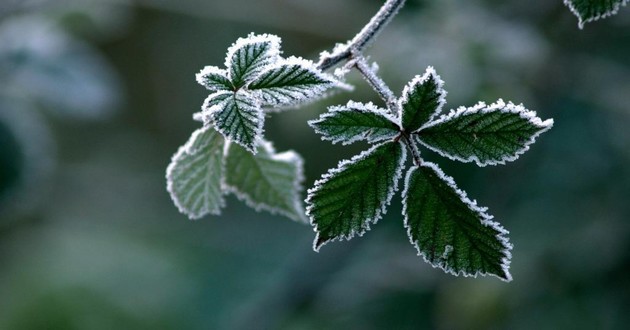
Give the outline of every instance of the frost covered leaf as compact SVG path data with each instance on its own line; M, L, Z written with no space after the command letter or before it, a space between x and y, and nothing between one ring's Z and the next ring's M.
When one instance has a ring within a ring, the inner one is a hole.
M582 29L586 23L594 21L611 16L616 14L621 6L625 6L630 0L564 0L564 4L568 6L571 11L578 17L580 30Z
M225 64L229 71L229 77L234 87L238 89L251 80L268 66L273 64L279 60L281 39L276 36L267 34L259 35L250 34L247 38L239 38L228 50Z
M257 141L261 137L264 121L263 113L257 99L245 92L227 93L217 92L218 97L212 98L210 96L204 105L203 121L210 121L213 126L230 141L240 144L251 152L255 154Z
M402 126L407 132L411 132L415 131L428 121L438 114L445 103L446 92L443 88L444 83L435 71L433 67L429 66L426 70L425 74L421 76L417 76L404 88L402 97L400 98L399 102L402 113L401 120Z
M329 170L321 179L315 182L315 187L309 190L307 200L307 213L317 233L314 243L314 248L317 252L321 246L330 241L341 239L350 239L356 234L360 236L370 229L370 224L375 224L385 212L393 194L396 190L406 156L406 150L401 143L386 142L375 146L349 160L340 162L337 168Z
M379 108L370 103L364 104L350 101L346 106L340 106L330 107L328 112L321 115L319 119L308 122L315 132L321 134L323 140L329 140L335 143L340 142L345 145L360 140L366 140L369 142L375 142L395 138L399 133L399 128L396 119L390 116L387 110Z
M181 212L187 215L192 219L198 219L207 214L219 214L224 204L221 188L221 181L224 173L223 152L225 140L219 133L212 128L207 126L194 132L187 143L178 150L167 169L167 188L175 204Z
M333 78L317 69L313 62L299 58L292 57L282 61L260 73L247 87L251 91L257 90L262 98L264 104L274 106L285 106L298 104L321 96L328 89L338 84Z
M485 208L480 207L468 198L464 192L458 189L452 178L447 176L434 163L424 163L421 167L414 166L407 173L403 195L403 212L405 225L411 242L426 261L448 273L467 276L486 275L494 275L505 281L511 281L509 270L512 246L505 236L508 232L497 223L492 221L492 216L488 215Z
M233 90L234 88L230 80L229 80L227 71L218 68L214 66L207 66L196 74L196 79L198 83L205 87L211 92L216 92L224 90Z
M257 210L266 210L274 214L281 214L297 221L306 222L306 219L301 196L303 176L303 161L297 153L290 151L276 154L270 142L263 142L258 148L258 152L254 155L238 145L231 144L228 148L226 163L225 188L234 193L249 206Z
M419 139L422 144L444 156L454 160L465 162L475 161L479 166L503 164L507 161L512 161L529 149L529 145L535 142L536 137L552 127L553 123L552 118L544 121L537 117L535 112L525 109L522 105L506 104L500 99L498 102L489 106L483 103L470 108L462 107L449 113L426 125L417 132Z

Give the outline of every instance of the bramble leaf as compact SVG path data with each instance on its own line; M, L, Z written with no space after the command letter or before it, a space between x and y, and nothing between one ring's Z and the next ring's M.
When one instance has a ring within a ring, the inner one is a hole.
M290 151L277 154L270 143L265 141L258 148L258 152L254 155L240 146L233 144L229 144L226 161L225 189L232 192L249 206L257 210L266 210L274 214L280 214L297 221L306 222L306 219L301 196L303 176L303 160L297 153Z
M281 61L275 65L267 68L256 77L247 87L249 91L259 91L261 97L265 105L278 106L283 106L299 104L320 97L328 89L338 84L334 79L317 68L313 62L299 58L292 57Z
M278 36L268 34L258 35L251 34L245 38L239 38L228 50L225 65L228 69L229 73L229 77L234 87L237 89L241 87L251 80L268 66L277 62L280 58L280 46L281 40Z
M203 111L200 116L195 116L197 119L201 117L205 123L213 126L230 141L237 143L244 147L251 152L255 154L257 141L261 138L264 122L264 116L258 100L245 92L217 92L209 97L204 104Z
M535 142L536 137L551 128L553 124L552 118L544 121L537 117L535 112L525 109L522 105L506 104L501 100L489 106L482 103L470 108L461 107L426 125L416 132L420 142L427 147L450 159L466 162L475 161L479 166L503 164L507 161L512 161L529 149L529 145Z
M223 152L225 140L213 127L206 126L195 131L186 144L181 147L173 157L166 173L167 189L179 211L187 215L192 219L197 219L209 214L218 215L224 205L224 201L221 189L221 182L224 171Z
M198 83L205 87L211 92L216 92L226 90L235 90L230 80L229 80L227 71L214 66L207 66L196 74L196 79Z
M329 140L333 143L340 142L345 145L360 140L366 140L371 143L394 138L399 134L399 128L397 123L397 119L392 117L385 109L379 108L371 103L365 104L351 101L345 106L338 106L330 107L328 112L321 115L319 119L308 121L309 125L318 133L322 135L322 140Z
M621 6L625 6L630 0L564 0L564 4L568 6L572 13L578 17L579 21L579 28L582 29L586 23L594 21L617 14L617 13Z
M454 275L474 276L481 275L493 275L505 281L511 281L509 270L512 246L505 235L509 233L499 224L492 221L492 217L486 213L486 208L478 207L475 201L471 201L463 191L459 190L451 177L445 175L436 164L426 162L419 167L415 166L407 172L403 194L403 212L405 225L411 242L428 263Z
M396 191L406 157L406 150L401 142L386 142L375 146L351 159L340 162L337 168L329 170L308 192L306 213L310 218L317 234L314 243L314 250L318 251L321 246L330 241L344 239L350 240L355 234L361 236L370 229L370 224L375 224L386 211L386 206L390 203L392 195Z
M415 131L438 114L446 102L445 98L447 93L443 88L444 83L435 71L433 67L429 66L424 75L415 77L403 90L402 96L399 100L400 108L402 112L401 119L401 124L405 131L410 132Z

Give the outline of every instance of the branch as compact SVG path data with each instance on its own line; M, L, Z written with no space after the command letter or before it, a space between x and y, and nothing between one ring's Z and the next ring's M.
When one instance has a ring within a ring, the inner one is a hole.
M365 78L372 87L386 103L388 108L393 115L397 117L399 112L397 98L391 90L386 84L372 69L365 58L360 53L351 51L354 65Z
M362 30L351 40L334 48L332 52L323 52L317 65L320 70L324 71L351 57L353 52L359 53L364 50L379 32L385 27L404 5L405 0L388 0L372 18L368 24L364 26Z

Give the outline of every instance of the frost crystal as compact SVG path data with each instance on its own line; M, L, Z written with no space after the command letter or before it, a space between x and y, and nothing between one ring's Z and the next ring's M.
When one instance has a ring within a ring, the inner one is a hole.
M564 0L564 3L579 20L579 28L582 29L586 23L591 22L617 14L621 6L625 6L630 0Z
M432 119L439 114L443 106L446 102L445 98L447 93L443 88L444 82L430 65L422 76L415 76L413 80L407 84L403 91L402 96L399 100L399 108L402 112L401 116L402 126L406 131L411 132L415 131L428 121Z

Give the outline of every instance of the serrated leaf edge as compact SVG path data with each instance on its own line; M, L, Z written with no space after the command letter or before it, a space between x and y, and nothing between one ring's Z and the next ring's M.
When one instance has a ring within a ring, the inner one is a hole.
M205 66L202 70L195 75L197 83L205 87L211 91L211 92L228 91L227 87L225 85L226 89L221 89L215 90L208 87L204 82L204 76L216 74L224 78L228 81L230 80L227 70L221 69L215 66Z
M573 0L563 0L564 3L570 10L579 20L578 25L580 29L583 29L586 23L593 22L605 18L612 16L617 14L619 10L622 6L626 6L630 0L623 0L614 4L612 10L607 11L601 14L596 15L596 16L585 19L578 10L573 3Z
M246 37L242 37L237 39L228 49L224 64L227 69L232 68L232 58L235 52L242 48L252 44L261 43L270 43L269 55L279 59L281 54L281 44L282 40L278 36L271 34L260 34L258 35L252 32Z
M221 209L225 207L224 193L222 193L217 210L207 210L198 214L192 214L180 203L179 199L175 198L176 194L174 190L174 182L170 179L177 164L177 160L184 154L192 155L199 151L203 147L207 146L207 144L202 145L197 149L193 149L194 143L198 136L213 128L208 126L197 129L193 132L188 140L184 145L180 146L177 152L171 157L171 161L167 167L165 178L167 182L167 190L173 202L178 209L180 213L187 215L192 220L197 220L209 214L212 215L221 215ZM223 157L221 157L221 167L225 170L225 146L224 144L223 153Z
M329 169L327 173L323 174L321 178L314 183L312 188L308 189L305 201L307 205L306 214L309 218L316 236L313 242L313 251L318 252L325 245L331 242L346 240L348 241L357 236L361 237L367 232L371 230L371 225L375 225L387 212L387 208L390 204L393 196L398 190L398 184L402 175L407 155L407 147L400 141L398 142L386 142L373 146L348 160L343 160L338 163L337 167ZM371 219L367 219L364 223L363 231L359 232L354 230L347 235L343 235L324 241L318 246L319 235L318 228L311 213L313 205L309 202L313 194L325 183L329 181L336 174L344 170L349 165L351 165L361 160L378 148L389 143L400 143L402 151L399 163L394 174L394 184L388 188L386 201L376 213L375 217Z
M341 142L342 145L348 145L361 140L366 140L370 143L374 143L389 139L385 136L371 140L370 137L362 136L358 135L351 139L336 138L336 139L327 137L323 131L313 125L320 123L339 112L350 112L373 113L383 116L399 127L400 127L399 119L391 115L390 112L373 104L372 102L366 103L357 102L353 101L349 101L346 106L340 105L334 106L330 106L327 112L322 114L318 119L310 120L307 123L314 129L315 133L322 135L320 140L329 141L333 144Z
M437 87L437 93L440 95L438 103L438 106L433 113L428 121L429 122L433 120L442 110L443 107L446 103L446 97L448 93L444 88L444 82L441 78L437 73L433 66L428 66L425 72L422 76L416 75L404 88L401 96L398 101L399 112L398 116L402 123L402 113L404 105L409 102L409 97L410 91L418 85L422 85L428 81L431 76L436 81Z
M303 190L304 174L304 162L301 156L296 152L292 150L287 151L277 154L271 142L262 140L259 145L261 147L269 154L272 160L288 163L294 163L297 169L296 178L293 183L294 190L297 194L293 200L295 204L296 210L300 211L304 214L304 209L300 199L300 194ZM283 215L297 222L302 222L307 223L308 221L305 216L299 218L295 218L295 215L280 209L275 208L265 204L256 202L246 193L239 191L237 187L232 186L226 183L224 178L221 183L225 191L234 194L237 198L248 206L258 212L264 210L274 215L278 214ZM229 146L225 149L229 151Z
M482 207L478 206L476 200L472 200L468 198L466 192L458 188L453 178L445 174L437 164L429 162L423 162L421 166L426 166L432 168L445 183L454 190L459 197L469 208L477 213L481 216L481 224L490 227L499 233L495 236L500 242L504 248L500 251L503 256L501 259L501 267L504 273L505 279L495 274L478 271L472 274L463 271L458 271L437 263L432 263L418 245L412 238L411 228L407 214L408 201L410 196L408 196L409 182L413 172L420 169L418 166L412 166L407 172L404 183L404 188L402 194L403 212L402 210L404 226L411 244L416 248L418 255L423 257L424 261L430 264L432 267L441 269L445 272L457 276L471 277L475 278L479 275L484 276L490 275L498 278L503 281L508 282L512 281L512 277L509 271L512 256L511 251L513 247L506 235L510 233L502 225L495 221L493 216L487 213L487 207Z
M487 161L483 162L476 156L471 156L467 158L460 157L446 153L440 149L432 146L422 141L420 137L416 135L416 140L425 147L437 153L441 156L457 161L466 163L471 162L475 162L478 166L483 167L487 165L504 165L508 162L515 161L521 155L528 151L531 145L534 144L538 136L552 128L554 123L553 119L548 119L544 121L538 117L536 112L525 108L522 104L516 105L511 102L505 103L501 98L498 101L488 106L485 102L480 102L472 107L460 107L448 113L433 121L429 122L413 133L416 134L425 129L435 126L460 116L475 113L487 113L495 111L518 114L519 116L540 129L527 140L523 143L523 147L517 150L513 155L505 156L497 161Z
M253 154L257 153L256 147L260 142L264 133L264 113L260 105L260 100L249 93L244 91L239 91L235 93L229 92L226 93L232 94L230 97L236 98L237 94L242 95L255 101L256 105L256 120L257 124L254 130L254 138L253 143L251 146L234 139L229 138L228 132L224 129L215 124L215 120L213 117L216 112L221 110L224 105L227 101L227 99L213 106L207 107L204 101L203 110L200 116L204 122L205 125L211 125L229 141L239 144ZM218 92L206 98L207 102L213 95L226 92ZM193 115L194 118L200 118L197 116Z

